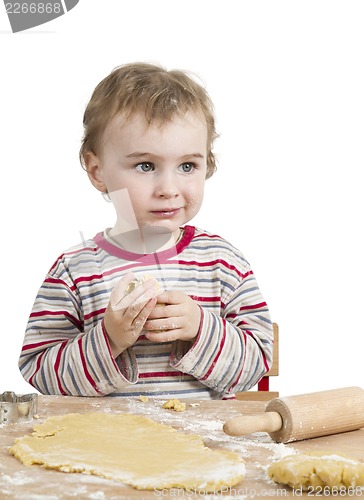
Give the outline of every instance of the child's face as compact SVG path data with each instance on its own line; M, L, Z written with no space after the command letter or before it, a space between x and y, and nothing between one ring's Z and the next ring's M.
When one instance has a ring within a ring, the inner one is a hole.
M207 126L203 119L191 112L181 117L176 115L173 120L162 125L152 124L148 126L142 114L135 114L125 121L121 115L112 120L105 131L102 149L98 157L89 152L85 158L87 170L91 181L95 187L101 191L113 192L126 189L132 205L135 217L139 227L156 226L176 235L179 227L193 218L199 210L202 204L207 165L206 166L207 144ZM115 206L119 217L123 217L123 207Z

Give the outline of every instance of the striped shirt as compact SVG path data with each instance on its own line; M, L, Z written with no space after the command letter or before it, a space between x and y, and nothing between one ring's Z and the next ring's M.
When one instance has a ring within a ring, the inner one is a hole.
M126 251L115 245L102 233L70 249L59 257L49 271L36 297L27 327L19 363L22 376L41 393L80 396L139 396L217 399L233 397L235 392L247 390L256 384L269 369L272 361L272 326L267 305L262 297L250 266L241 253L223 238L192 226L186 225L180 241L172 248L151 254L140 255ZM181 341L153 343L142 334L135 344L114 359L102 321L111 291L119 279L131 270L138 277L146 274L157 279L165 290L179 290L190 296L200 305L202 312L200 328L197 338L193 342Z

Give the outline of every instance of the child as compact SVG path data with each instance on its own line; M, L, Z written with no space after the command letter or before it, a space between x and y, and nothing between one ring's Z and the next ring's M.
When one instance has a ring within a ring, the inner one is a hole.
M80 153L80 158L94 187L112 199L118 217L114 226L62 254L50 269L38 294L29 320L19 364L23 377L41 393L81 396L115 396L192 397L218 399L233 397L235 392L249 390L269 370L272 359L272 327L267 306L260 293L251 268L240 252L221 237L187 224L199 211L203 198L204 182L216 171L212 145L216 136L212 104L203 87L183 71L168 71L156 65L138 63L118 67L96 87L84 115L84 136Z

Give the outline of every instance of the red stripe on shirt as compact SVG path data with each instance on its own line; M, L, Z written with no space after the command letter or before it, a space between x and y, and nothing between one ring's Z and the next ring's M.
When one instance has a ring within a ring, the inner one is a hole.
M257 309L265 307L267 307L267 306L266 302L261 302L263 303L253 304L249 305L240 307L239 310L239 311L243 311L253 309Z
M105 312L106 308L103 308L96 310L89 313L84 316L84 320L87 320L96 316L103 315Z
M70 287L66 282L58 278L55 278L49 277L45 279L44 282L45 283L57 284L57 285L61 284L67 288L72 291L75 291L76 289L75 285Z
M59 390L62 395L66 395L66 393L62 387L59 375L59 370L61 357L62 353L68 342L66 341L61 344L61 345L58 351L55 363L54 364L54 370L56 375L57 383Z
M88 371L85 356L83 351L82 342L82 336L78 341L79 350L82 364L83 370L85 374L86 378L92 387L100 394L102 394L99 390L93 379Z
M45 310L41 310L43 311L32 312L29 318L47 316L47 315L54 316L63 316L68 317L71 321L72 323L76 325L78 329L81 329L81 323L78 318L76 318L67 311L63 310L55 311Z
M220 297L215 296L211 297L208 296L206 297L191 295L190 296L191 298L196 301L203 302L220 302Z
M36 348L42 347L47 345L52 346L55 344L57 344L64 341L64 339L51 339L53 340L49 340L37 343L28 344L23 346L22 351L22 352L33 349L38 349Z
M35 376L38 372L40 368L42 359L46 352L47 351L43 351L38 357L36 367L34 372L32 376L30 377L29 382L30 384L34 386L33 381L33 380Z
M166 377L174 377L179 376L183 373L178 371L174 371L172 372L151 372L141 373L139 374L139 378L146 378L157 377L161 378Z

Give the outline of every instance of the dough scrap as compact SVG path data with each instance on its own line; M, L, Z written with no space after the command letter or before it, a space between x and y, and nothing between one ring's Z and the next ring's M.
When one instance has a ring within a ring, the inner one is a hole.
M183 402L181 402L177 399L171 399L169 400L163 404L162 408L165 409L172 409L178 412L182 412L186 410L186 404Z
M152 276L148 274L144 274L144 275L138 278L136 277L131 280L128 284L125 290L124 294L127 295L129 294L138 287L144 283L148 280L152 278ZM157 291L161 291L161 287L159 282L155 282L154 289Z
M288 485L294 489L301 488L305 491L311 487L326 487L331 489L342 488L350 488L364 486L364 464L338 453L326 452L313 452L305 454L289 455L278 461L271 464L268 470L268 474L275 482Z
M144 416L129 414L110 415L103 413L94 412L83 414L72 414L50 417L41 424L35 426L32 434L16 439L9 452L26 465L39 464L46 468L54 469L66 472L77 472L94 475L122 482L139 489L147 490L173 488L196 489L204 492L215 491L239 483L244 476L245 468L243 460L235 453L223 450L211 450L205 446L200 436L180 432L170 426L160 424Z

